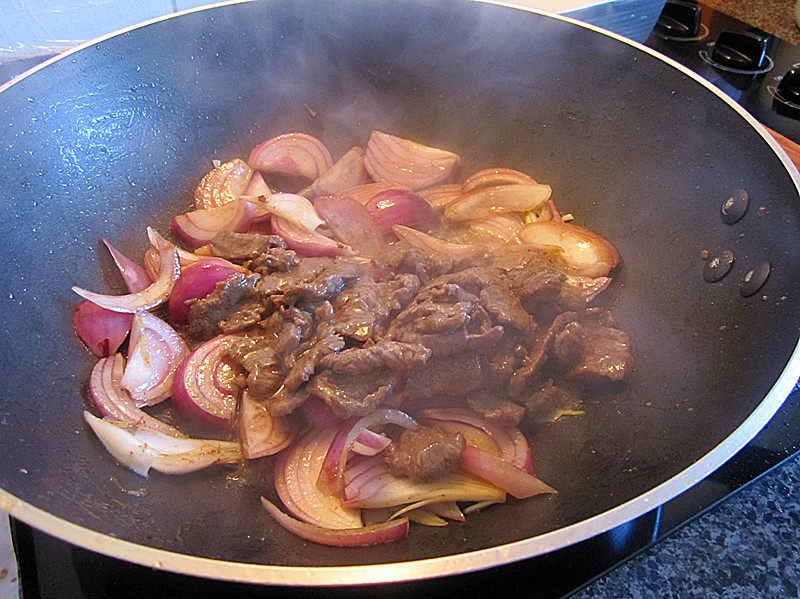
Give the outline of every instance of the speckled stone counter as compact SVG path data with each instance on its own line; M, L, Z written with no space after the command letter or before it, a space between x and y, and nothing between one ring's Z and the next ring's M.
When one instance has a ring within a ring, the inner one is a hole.
M721 11L784 39L794 44L800 45L800 31L797 27L794 20L794 8L795 0L700 0L704 4L715 9Z

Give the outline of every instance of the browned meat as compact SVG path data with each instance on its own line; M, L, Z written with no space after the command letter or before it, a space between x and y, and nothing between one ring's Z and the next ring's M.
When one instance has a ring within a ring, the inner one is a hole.
M547 353L551 346L556 335L570 322L578 316L575 312L564 312L556 317L546 331L540 334L521 367L514 372L508 387L508 395L513 398L521 397L525 392L529 382L538 374L547 359Z
M286 244L280 236L254 233L237 233L229 231L220 231L211 242L211 251L213 255L232 261L239 261L253 259L273 248L286 249Z
M574 411L578 405L577 399L567 390L554 384L553 379L546 379L540 386L529 393L523 400L525 407L525 421L532 423L542 423L551 422L557 419L566 411Z
M364 271L361 264L349 258L337 257L332 263L326 266L309 281L290 281L284 288L280 303L284 305L291 305L301 301L310 304L316 304L334 298L348 283L352 282L362 275ZM290 278L296 272L296 268L289 274Z
M386 368L396 371L406 371L424 366L431 354L430 350L420 344L411 344L386 340L381 340L371 345L366 345L362 348L355 348L347 349L336 354L326 356L320 362L320 366L342 373L357 374L381 368Z
M471 409L483 416L487 420L502 426L517 426L525 414L525 408L522 406L510 401L484 393L479 392L473 394L467 398L467 403Z
M498 343L503 334L503 328L499 326L492 326L491 319L476 297L455 284L444 283L427 286L392 322L387 332L388 339L413 343L419 343L431 349L434 355L451 355L456 353L489 350Z
M238 274L226 280L219 282L213 292L203 299L193 300L189 303L189 333L193 336L203 338L209 338L219 333L219 323L227 319L239 308L241 303L245 302L249 303L257 299L254 290L261 277L256 274L248 275Z
M555 269L544 253L540 250L531 246L522 245L518 246L504 246L501 253L495 255L492 264L501 270L509 282L512 292L517 295L526 307L530 304L555 300L559 295L565 276Z
M338 333L346 337L361 341L375 338L384 331L390 318L409 303L419 290L419 278L412 274L399 274L385 281L375 282L370 279L362 279L351 287L341 292L334 301L335 313L335 328Z
M289 273L293 268L297 258L296 253L292 250L277 248L272 248L261 254L255 258L244 263L244 266L252 271L266 276L272 273Z
M493 376L497 385L501 388L505 388L515 371L521 366L528 354L524 343L528 342L526 337L512 329L507 329L502 338L493 352L485 356L485 364L489 373Z
M264 276L258 286L259 292L266 297L270 297L282 293L285 288L291 284L301 284L308 283L312 281L329 266L333 264L333 258L305 258L298 261L296 266L292 269L291 273L274 273L268 276Z
M283 382L283 369L273 347L269 346L273 340L266 338L244 338L231 346L229 353L230 357L244 369L247 373L246 385L250 393L255 399L266 400L280 388Z
M332 325L333 308L329 302L326 302L315 311L316 329L314 336L296 352L297 356L287 374L284 382L285 392L293 392L309 379L315 371L319 362L324 358L344 348L345 343L343 338L334 332Z
M555 339L552 356L566 369L566 378L588 384L619 381L625 378L633 367L633 357L630 351L630 339L627 333L612 327L583 324L571 321Z
M397 379L396 374L387 369L380 369L355 375L340 373L330 370L326 370L315 376L309 383L307 388L310 393L317 396L325 402L337 416L345 418L352 416L363 416L373 412L394 393Z
M401 273L408 273L417 275L422 283L426 283L439 276L453 270L455 266L453 260L443 255L430 256L404 242L404 240L387 247L375 257L375 264L387 268L394 272Z
M265 306L258 301L254 301L243 304L225 320L219 323L219 327L221 331L227 334L237 333L245 330L257 324L261 321L263 312L265 311Z
M389 466L390 471L394 476L410 478L416 482L432 481L458 471L459 466L466 442L464 437L460 433L452 434L434 426L423 426L416 430L407 430L402 433L398 442L392 443L384 453L384 459Z
M454 356L440 357L432 357L428 360L423 368L413 370L408 372L405 386L405 395L411 400L447 396L451 397L469 393L481 387L484 381L484 376L480 358L473 354L459 354Z
M291 307L281 312L284 319L284 324L274 344L275 352L283 362L285 368L290 369L294 361L294 352L299 348L302 341L308 338L312 334L313 326L311 315L294 307Z

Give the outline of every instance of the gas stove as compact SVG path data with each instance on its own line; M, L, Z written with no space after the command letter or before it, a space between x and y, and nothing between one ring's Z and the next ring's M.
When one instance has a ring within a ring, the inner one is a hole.
M330 597L374 597L479 595L490 589L493 594L547 599L569 595L654 543L800 450L800 390L796 389L766 428L748 445L716 472L679 496L655 510L595 538L543 556L486 571L435 580L380 587L325 589L324 594ZM657 24L644 44L676 60L721 88L764 124L795 142L800 142L800 48L696 2L675 0L667 2ZM13 520L12 531L18 559L21 592L23 599L152 598L176 595L225 596L231 599L257 597L307 597L308 589L252 587L183 576L126 563L70 545ZM624 1L581 10L575 17L626 34L632 29Z

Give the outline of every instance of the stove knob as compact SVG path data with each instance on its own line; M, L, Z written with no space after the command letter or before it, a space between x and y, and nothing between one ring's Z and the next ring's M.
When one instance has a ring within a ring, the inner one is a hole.
M800 69L796 67L791 69L784 75L777 88L777 93L782 99L795 104L800 105Z
M698 36L700 32L702 10L699 6L683 2L677 2L669 1L665 5L663 10L655 26L655 30L662 35L678 38L693 38Z
M764 67L767 63L767 50L769 45L770 37L766 35L753 32L737 31L723 31L719 36L714 46L711 59L720 65L731 68L748 71L755 71Z

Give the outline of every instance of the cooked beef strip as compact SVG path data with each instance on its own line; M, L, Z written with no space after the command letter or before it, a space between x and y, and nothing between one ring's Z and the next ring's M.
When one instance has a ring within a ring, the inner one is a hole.
M344 348L345 344L344 339L334 332L332 325L333 309L330 302L326 302L315 311L315 319L317 323L315 334L310 340L298 349L296 357L287 374L284 382L285 392L293 392L309 379L316 370L318 362L325 357Z
M288 273L293 269L297 259L296 251L286 249L278 248L272 248L252 259L244 262L244 266L250 270L265 276L274 273Z
M429 358L424 367L409 371L405 383L404 393L410 400L448 396L457 396L467 394L481 387L484 381L484 375L480 358L474 354L458 354L451 356Z
M307 387L308 392L322 399L331 409L335 415L344 418L352 416L362 416L372 413L386 400L393 394L398 376L389 369L378 369L364 373L352 375L328 370L323 371L315 376L309 383Z
M286 242L278 235L266 235L255 233L239 233L228 231L220 231L211 242L211 251L213 255L236 262L255 258L273 248L287 249Z
M281 312L284 319L284 324L274 344L276 353L282 361L284 366L288 370L293 365L294 359L294 352L300 345L302 341L306 339L311 335L313 328L312 318L310 314L294 307L290 307Z
M467 397L467 405L473 410L482 416L487 420L502 426L517 426L525 414L525 408L522 406L502 398L481 392L477 392Z
M247 372L246 385L253 398L260 400L265 400L278 390L282 384L284 378L282 366L271 344L274 343L274 338L266 337L244 337L230 346L228 354L233 361L238 364Z
M242 302L252 302L258 298L254 290L261 277L257 274L246 275L237 274L230 278L217 284L214 291L205 298L187 301L189 308L189 321L188 330L192 336L200 338L209 338L219 333L219 323L230 317L240 306Z
M493 376L498 387L505 389L514 372L521 366L528 354L527 350L524 344L529 342L528 337L513 329L507 329L494 351L484 357L487 372Z
M324 267L313 279L306 281L290 281L283 289L279 303L283 305L292 305L299 302L314 305L333 298L349 283L359 278L364 272L363 267L359 262L343 257L338 257ZM294 269L289 275L291 277L298 269Z
M410 246L404 240L387 247L375 257L375 264L397 273L408 273L417 275L422 283L426 283L439 276L453 270L456 266L452 260L446 256L442 255L431 256L418 249Z
M556 269L541 250L527 245L512 246L503 246L501 252L496 253L493 258L493 265L501 270L508 281L512 292L519 297L523 305L527 307L531 304L550 301L556 299L559 295L565 276Z
M465 439L461 433L452 434L434 426L423 426L416 430L405 430L397 441L388 446L383 455L391 473L396 476L409 478L416 482L432 481L458 471L460 462L466 443Z
M548 378L542 382L522 399L525 406L525 421L532 424L551 422L560 417L564 411L577 409L578 401L568 390L554 384L553 380Z
M627 333L616 328L570 322L555 339L553 347L553 356L566 370L565 378L588 384L620 381L627 376L633 366L633 357L630 351L630 339Z
M386 368L396 371L406 371L424 366L431 354L429 349L419 344L411 344L382 339L373 345L366 345L362 348L350 348L335 354L325 356L319 363L320 367L348 374L358 374L381 368Z
M333 258L321 257L314 257L312 258L304 258L298 261L294 268L288 273L274 273L263 277L258 286L259 292L266 298L280 294L291 284L297 285L311 282L313 280L329 266L333 264Z
M223 333L230 334L241 332L259 323L266 308L264 305L257 301L245 303L236 309L227 319L220 322L219 327Z

